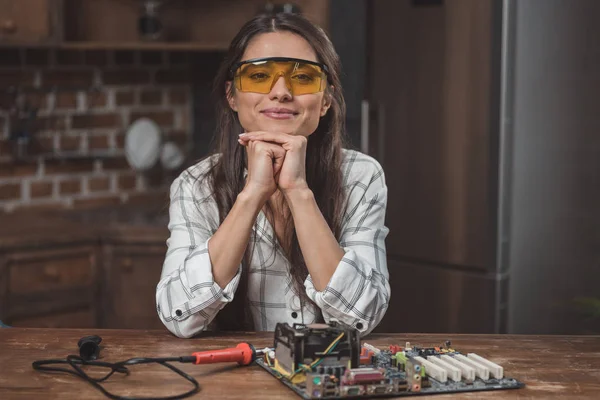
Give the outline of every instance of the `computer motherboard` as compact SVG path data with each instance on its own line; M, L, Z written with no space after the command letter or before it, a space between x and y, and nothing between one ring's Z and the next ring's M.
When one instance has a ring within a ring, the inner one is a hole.
M262 367L304 399L374 398L493 390L523 388L524 384L512 378L505 377L502 367L474 353L464 354L453 348L450 340L432 347L417 346L407 342L402 346L393 343L384 349L377 348L367 343L361 343L357 331L333 322L329 324L295 325L281 324L276 325L274 350L255 361Z

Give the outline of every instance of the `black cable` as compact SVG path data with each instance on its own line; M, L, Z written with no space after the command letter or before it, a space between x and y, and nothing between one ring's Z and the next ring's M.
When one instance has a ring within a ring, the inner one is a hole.
M194 362L195 357L190 356L163 358L132 358L127 360L114 363L110 363L101 361L88 361L76 355L70 355L64 360L59 359L37 360L32 363L33 370L52 372L65 372L76 376L89 383L108 397L115 400L175 400L189 397L199 392L201 388L198 382L192 377L169 363L167 362L178 362L187 363ZM130 371L126 366L155 363L170 369L193 384L194 388L182 394L165 397L124 397L113 394L106 390L100 383L106 380L116 372L128 375ZM80 366L92 366L112 369L106 375L100 378L94 378L88 375ZM73 370L65 368L51 367L46 365L67 364L71 366Z

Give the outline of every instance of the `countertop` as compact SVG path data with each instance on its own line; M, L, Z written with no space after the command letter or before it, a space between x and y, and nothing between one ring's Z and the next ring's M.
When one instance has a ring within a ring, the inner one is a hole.
M146 244L151 243L164 244L168 236L168 210L165 205L154 206L128 206L78 210L21 212L13 214L0 214L0 252L20 248L36 248L71 243L76 244L106 242L115 243Z

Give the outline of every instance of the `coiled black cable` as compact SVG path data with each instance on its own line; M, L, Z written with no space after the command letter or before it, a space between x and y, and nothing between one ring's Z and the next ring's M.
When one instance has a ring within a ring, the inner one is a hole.
M63 359L36 360L32 364L33 369L42 371L53 372L62 372L74 375L89 383L108 397L115 400L173 400L186 398L200 392L201 388L198 382L191 376L169 363L170 362L176 362L189 363L194 362L195 357L191 356L160 358L133 358L123 361L112 363L94 360L90 361L86 360L79 356L74 355L70 355ZM129 375L129 370L127 366L142 364L150 364L156 363L170 369L185 379L193 384L194 388L184 393L166 397L128 397L116 395L106 390L101 384L116 372ZM107 368L111 369L106 375L100 378L94 378L90 376L80 367L87 366ZM72 369L63 368L50 366L51 365L68 364Z

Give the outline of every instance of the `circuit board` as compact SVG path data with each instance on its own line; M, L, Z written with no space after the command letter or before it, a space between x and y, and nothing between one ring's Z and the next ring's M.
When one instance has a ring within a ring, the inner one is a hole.
M474 353L462 353L451 347L451 342L447 341L439 346L425 347L408 343L402 346L392 344L383 350L366 343L359 344L350 340L342 341L353 333L334 328L321 326L313 330L304 326L288 328L288 339L278 341L276 332L276 349L255 362L304 399L376 398L455 393L523 388L524 384L512 378L505 377L502 367ZM299 354L302 361L294 364L294 356ZM336 335L334 340L324 340L332 335ZM319 340L322 344L319 350Z

